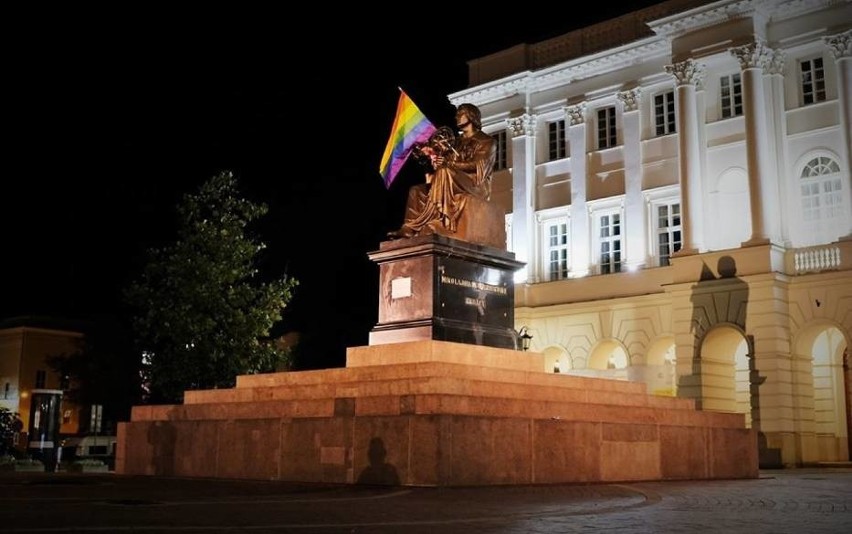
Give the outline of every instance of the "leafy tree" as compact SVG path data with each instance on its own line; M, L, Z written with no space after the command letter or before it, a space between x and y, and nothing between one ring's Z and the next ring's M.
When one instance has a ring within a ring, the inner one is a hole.
M268 208L238 196L237 179L229 172L223 172L206 181L195 194L186 194L178 207L178 234L176 242L168 246L150 250L150 259L139 278L127 288L126 297L135 310L133 325L136 339L144 356L151 402L179 402L186 389L207 389L233 386L237 375L271 371L288 366L289 353L268 339L273 326L279 321L298 281L286 275L265 282L260 280L255 263L265 244L247 235L249 224L267 213Z
M0 457L4 456L12 452L13 448L12 440L16 432L20 432L23 426L18 413L14 412L4 407L0 407Z

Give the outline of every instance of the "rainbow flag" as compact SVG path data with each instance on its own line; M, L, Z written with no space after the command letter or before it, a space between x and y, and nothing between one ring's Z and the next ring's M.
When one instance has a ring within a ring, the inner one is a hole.
M380 165L379 170L387 189L391 184L407 159L414 144L426 142L437 128L429 121L403 90L401 92L394 121L392 126L390 135Z

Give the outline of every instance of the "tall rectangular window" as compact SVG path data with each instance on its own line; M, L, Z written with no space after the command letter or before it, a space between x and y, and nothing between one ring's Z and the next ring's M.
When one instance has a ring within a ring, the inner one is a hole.
M45 388L46 380L46 371L42 370L36 370L35 387L36 389L40 389Z
M676 132L675 121L675 110L674 91L659 94L654 96L655 131L657 136L670 134Z
M495 171L499 170L503 170L507 168L507 140L506 131L504 130L492 135L493 140L494 139L496 150L496 158L494 168Z
M669 203L656 205L656 212L655 229L657 237L657 253L659 260L659 266L665 266L670 265L670 259L672 254L680 250L682 246L682 232L680 206L680 202L671 202Z
M547 280L558 280L566 278L568 274L569 233L567 221L559 221L547 224L546 229L546 250Z
M818 57L812 59L800 61L800 66L802 101L805 105L826 100L824 67L822 58Z
M599 242L600 254L599 258L600 274L606 274L613 273L621 271L621 253L622 249L621 236L621 217L620 213L611 213L606 215L602 215L598 218L599 228Z
M597 115L598 149L610 148L616 146L616 111L614 106L599 109Z
M736 116L741 116L743 112L742 101L742 86L740 73L720 77L720 106L722 118L728 118Z
M564 158L566 156L565 143L565 120L559 120L548 123L549 155L549 161L552 161Z

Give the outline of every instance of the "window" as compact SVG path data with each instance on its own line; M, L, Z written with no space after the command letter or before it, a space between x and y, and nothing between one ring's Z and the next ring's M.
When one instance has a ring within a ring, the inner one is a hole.
M4 394L4 399L9 399L10 385L9 381L5 383Z
M657 236L657 253L659 260L659 266L665 266L670 265L670 259L672 254L680 250L682 246L682 233L680 207L680 202L670 202L663 204L657 204L655 207L656 211L655 216L655 229Z
M549 155L549 161L561 159L566 157L565 142L565 120L559 120L548 123Z
M35 384L35 388L40 389L45 388L46 378L46 372L43 370L37 370L36 375Z
M504 130L492 135L496 148L496 158L494 168L495 171L506 169L508 167L507 162L507 140L506 131Z
M833 237L824 234L831 231L833 226L840 227L839 223L845 215L843 201L842 182L839 164L832 158L825 156L819 156L810 160L805 166L801 174L801 187L803 220L805 225L805 231L815 236L821 236L818 241L830 241Z
M824 70L822 57L800 61L800 66L802 97L802 101L805 105L823 101L826 99Z
M599 248L600 252L599 261L600 274L609 274L621 271L621 217L620 213L614 213L598 216L599 236Z
M568 223L564 220L547 222L544 229L545 231L546 277L547 280L558 280L567 278L568 273L569 235Z
M655 131L657 136L670 134L676 132L675 121L675 111L674 92L670 91L665 93L659 94L654 97Z
M728 118L736 116L741 116L743 112L742 101L742 90L741 77L740 73L735 73L727 76L723 76L720 80L720 95L721 101L720 106L722 118Z
M612 148L616 145L616 115L615 106L599 109L598 112L598 119L597 123L598 137L598 149Z

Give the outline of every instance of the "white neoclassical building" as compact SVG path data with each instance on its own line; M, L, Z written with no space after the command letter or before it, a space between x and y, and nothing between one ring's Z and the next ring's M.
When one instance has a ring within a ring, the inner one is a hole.
M848 0L674 0L540 43L521 45L469 62L470 87L448 96L453 104L473 102L482 108L484 129L498 140L498 169L493 180L494 199L505 208L508 246L526 266L516 280L516 321L533 335L532 349L545 354L549 370L646 382L649 393L695 398L701 409L742 412L760 433L762 464L802 465L850 459L851 378L848 348L852 339L852 188L850 182L852 107L852 5Z

